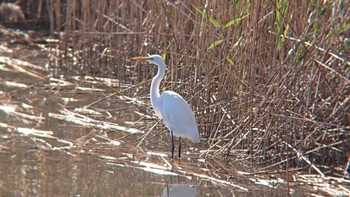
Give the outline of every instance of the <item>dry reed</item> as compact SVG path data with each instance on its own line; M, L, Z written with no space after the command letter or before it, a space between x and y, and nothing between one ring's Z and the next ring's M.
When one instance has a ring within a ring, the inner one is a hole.
M166 61L169 66L161 87L180 92L192 105L197 117L201 135L208 139L209 149L217 155L221 155L231 158L239 150L245 150L247 154L241 156L259 162L268 168L278 165L282 169L297 167L333 172L346 163L347 155L350 151L350 109L350 84L349 11L350 3L346 1L283 1L279 0L267 1L192 1L193 5L181 0L173 1L131 1L111 0L107 1L49 0L48 5L52 31L60 35L61 40L57 56L62 60L59 64L61 70L83 74L116 78L128 83L136 84L153 76L155 67L137 66L128 60L133 56L151 53L166 54ZM140 97L148 94L148 82L124 92L130 96ZM241 19L227 27L223 26L234 19Z

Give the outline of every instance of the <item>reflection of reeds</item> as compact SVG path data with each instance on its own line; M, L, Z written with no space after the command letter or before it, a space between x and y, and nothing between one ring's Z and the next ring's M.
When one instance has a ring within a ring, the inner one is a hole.
M167 75L162 84L164 88L171 89L181 93L193 106L197 116L201 135L207 137L211 150L228 155L234 155L236 149L245 149L253 159L270 164L277 164L293 166L310 166L309 162L333 167L346 162L347 154L350 150L349 123L350 90L349 67L349 43L345 39L349 34L349 13L347 9L350 5L344 1L329 1L318 4L306 1L270 1L266 2L234 1L194 1L194 6L179 0L172 3L164 1L121 1L117 0L103 1L81 1L71 0L68 5L66 1L48 1L53 30L64 30L61 34L60 56L65 60L59 67L64 70L69 69L80 73L114 77L124 81L149 79L154 73L154 67L142 65L135 67L128 61L131 56L149 53L165 54L168 67ZM142 95L147 93L149 83L143 83L144 87L131 89L129 95ZM241 17L241 20L228 27L224 27L228 22ZM304 155L303 160L298 161L298 154Z

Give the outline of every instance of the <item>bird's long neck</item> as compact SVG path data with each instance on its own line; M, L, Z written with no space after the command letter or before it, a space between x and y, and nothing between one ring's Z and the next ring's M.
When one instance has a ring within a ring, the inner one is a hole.
M152 80L150 91L151 102L153 106L157 106L156 103L158 100L158 99L160 96L159 90L160 82L163 78L165 74L165 66L161 65L157 65L158 67L158 71L156 75Z

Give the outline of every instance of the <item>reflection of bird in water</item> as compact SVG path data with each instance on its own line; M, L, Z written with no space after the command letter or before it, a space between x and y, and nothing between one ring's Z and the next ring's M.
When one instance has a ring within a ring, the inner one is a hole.
M21 8L21 7L15 4L11 3L3 3L1 4L0 5L0 22L14 22L21 21L25 20L25 17Z
M162 118L167 128L169 129L171 137L171 144L172 160L174 153L174 136L179 137L178 154L178 158L180 158L181 152L181 137L185 137L189 139L195 143L200 143L200 138L196 122L194 115L190 107L186 101L177 93L173 91L164 91L161 95L159 92L160 81L162 80L165 74L165 69L166 65L163 59L160 55L150 55L147 57L135 57L131 59L134 60L146 61L157 65L158 69L157 75L153 79L151 85L150 92L151 102L155 112L160 118Z
M195 197L197 194L197 188L192 185L181 185L171 184L166 186L163 190L162 196L160 197Z

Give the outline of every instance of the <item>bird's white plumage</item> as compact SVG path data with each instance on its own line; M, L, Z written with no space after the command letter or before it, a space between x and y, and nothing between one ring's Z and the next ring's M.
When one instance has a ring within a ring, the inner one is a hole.
M173 132L174 136L181 137L186 137L195 143L199 143L200 139L196 122L194 115L190 107L187 103L178 93L171 91L165 91L159 96L158 103L160 115L169 130Z

